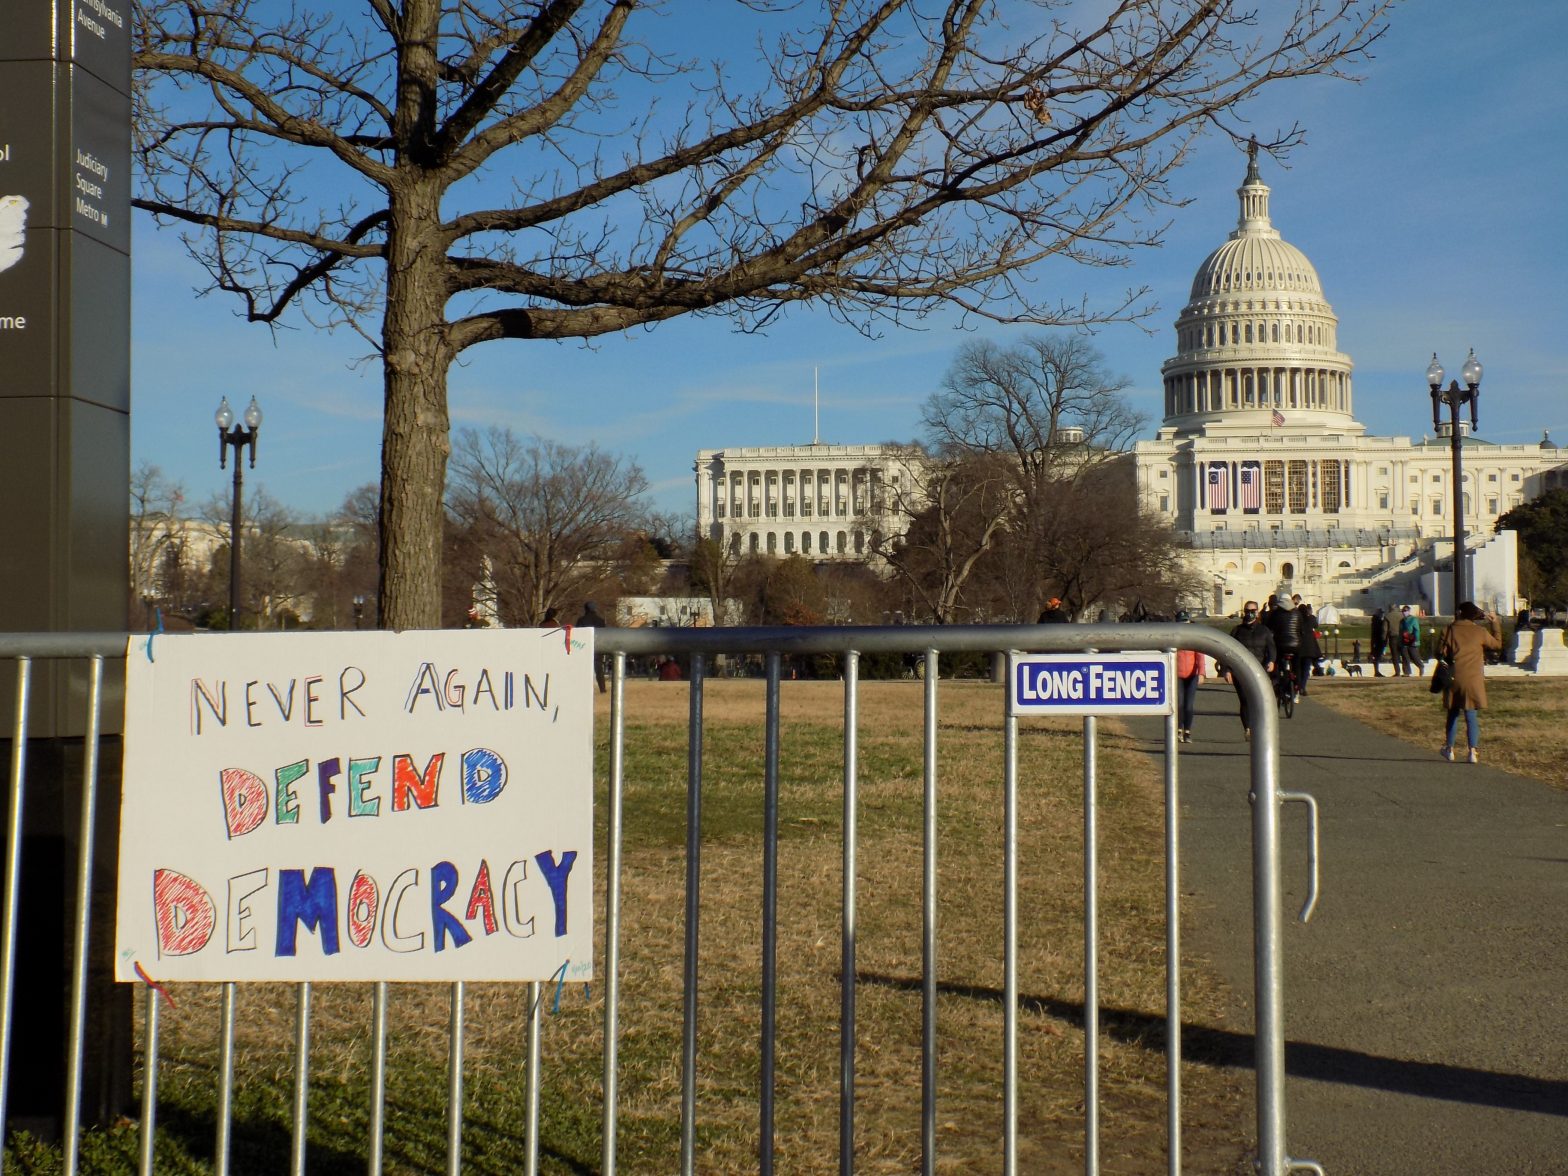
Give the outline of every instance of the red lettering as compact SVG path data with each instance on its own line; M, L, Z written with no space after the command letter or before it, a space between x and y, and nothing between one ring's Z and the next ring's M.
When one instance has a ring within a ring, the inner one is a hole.
M257 775L243 769L227 768L220 772L220 785L229 839L233 839L253 831L266 817L268 797L266 785Z
M444 758L444 753L439 753L431 757L423 773L417 771L410 755L396 755L393 764L392 811L407 811L411 798L418 809L433 807L437 804L440 771Z
M471 922L480 914L483 918L483 924L487 935L494 934L497 928L488 862L482 859L475 880L465 914L465 920Z
M193 954L204 948L210 939L216 924L215 906L206 890L192 879L173 870L157 869L153 874L154 912L159 956L177 956Z

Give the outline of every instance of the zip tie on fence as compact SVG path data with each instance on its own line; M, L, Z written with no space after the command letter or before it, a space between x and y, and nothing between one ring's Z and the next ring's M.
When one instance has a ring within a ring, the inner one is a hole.
M145 651L150 664L154 662L152 649L154 637L164 632L163 614L160 607L155 606L155 617L156 623L155 627L148 635Z
M134 961L133 966L139 978L160 995L170 1009L176 1008L175 1002L165 986L153 979L143 968L139 961Z

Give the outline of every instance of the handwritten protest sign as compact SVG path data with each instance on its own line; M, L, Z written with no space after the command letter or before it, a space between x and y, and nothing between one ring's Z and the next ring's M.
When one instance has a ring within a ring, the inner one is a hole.
M477 631L323 634L197 634L131 638L128 654L116 950L116 979L201 980L585 980L592 976L592 630Z

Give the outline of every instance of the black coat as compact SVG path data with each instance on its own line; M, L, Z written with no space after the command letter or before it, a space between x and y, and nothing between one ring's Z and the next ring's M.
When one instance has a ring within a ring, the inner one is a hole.
M1271 630L1259 621L1250 625L1245 623L1238 625L1232 629L1230 635L1243 645L1265 669L1279 660L1274 637ZM1222 663L1216 667L1221 674L1228 672Z
M1273 637L1276 648L1280 652L1297 650L1301 645L1304 626L1304 617L1303 610L1299 608L1275 608L1267 614L1266 620Z

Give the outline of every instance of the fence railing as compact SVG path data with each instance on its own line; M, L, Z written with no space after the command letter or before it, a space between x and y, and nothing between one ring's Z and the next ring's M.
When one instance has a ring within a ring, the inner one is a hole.
M922 1172L933 1173L938 1161L938 862L937 741L943 657L962 654L1068 653L1192 649L1220 658L1233 669L1253 715L1250 751L1257 1171L1267 1176L1318 1168L1288 1155L1285 1134L1280 805L1301 800L1313 811L1313 894L1316 890L1316 819L1311 797L1280 790L1277 717L1269 678L1232 638L1206 627L1191 625L868 627L864 628L597 630L597 652L611 659L603 978L605 988L601 1172L616 1172L620 1093L622 893L628 656L679 655L689 658L679 1171L698 1170L698 1018L705 684L711 657L761 655L764 665L764 749L758 1122L758 1171L773 1172L777 1082L779 774L785 748L779 715L784 659L793 655L837 655L844 692L838 1102L839 1170L849 1174L855 1167L858 876L860 657L870 654L914 654L923 669L922 781L921 1114ZM64 1172L78 1171L84 1056L99 1043L89 1041L89 930L95 926L92 878L105 662L125 656L124 634L0 635L0 659L14 660L16 679L10 765L0 973L0 1123L4 1123L19 1060L12 1056L17 930L27 897L21 894L22 818L28 787L28 712L32 667L36 659L74 659L85 664L89 718L83 741L69 1003L65 1106L61 1114ZM1010 1175L1018 1170L1019 1033L1018 718L1003 719L1003 1112L1000 1167ZM1099 1171L1097 719L1084 717L1084 1170ZM1167 1033L1167 1148L1171 1173L1181 1171L1179 789L1176 716L1165 721ZM307 1170L311 985L297 985L291 1171ZM447 1171L459 1172L463 1150L464 984L452 985L449 1033ZM235 984L223 985L214 1167L229 1170L234 1073ZM375 984L371 1027L372 1062L367 1167L381 1171L385 1129L386 984ZM157 993L149 985L144 995L141 1171L153 1171L159 1058ZM526 1107L528 1173L539 1164L540 984L529 984Z

